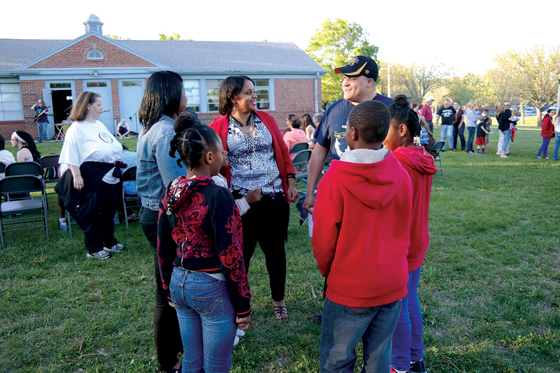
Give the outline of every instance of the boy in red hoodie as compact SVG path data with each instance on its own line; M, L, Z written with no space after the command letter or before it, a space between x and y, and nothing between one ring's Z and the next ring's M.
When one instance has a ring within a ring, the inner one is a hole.
M407 258L410 237L409 228L412 205L412 185L409 176L392 153L382 147L390 122L390 115L386 104L368 100L354 107L347 118L346 140L350 150L345 152L338 161L332 161L330 170L323 178L319 186L314 212L314 233L312 239L313 251L322 275L327 279L327 288L323 311L320 356L320 372L353 372L356 359L355 347L359 340L363 341L364 367L362 372L389 372L392 334L396 325L401 306L401 300L407 294L408 270Z
M409 272L408 295L402 299L402 306L397 326L393 335L391 360L392 366L391 372L425 373L426 369L423 357L424 346L422 338L422 315L417 292L421 268L429 245L429 206L433 175L437 172L433 157L428 154L424 148L414 144L414 137L420 136L420 126L417 114L411 109L406 95L397 95L394 103L388 107L391 114L391 124L384 145L387 149L391 150L411 178L413 189L412 217L410 225L410 245L407 259Z

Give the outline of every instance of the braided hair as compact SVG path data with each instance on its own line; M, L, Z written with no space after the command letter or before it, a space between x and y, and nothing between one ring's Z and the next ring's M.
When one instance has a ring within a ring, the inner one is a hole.
M403 94L400 94L395 97L393 104L389 105L389 110L391 114L391 122L395 122L398 124L405 124L407 127L407 132L412 140L414 140L414 137L420 136L421 130L418 114L413 110L411 108L407 96Z
M174 128L175 134L170 143L169 156L175 158L176 151L181 158L176 161L180 168L182 161L187 168L191 169L200 166L201 160L205 153L216 147L220 139L216 132L208 126L201 123L193 113L187 111L181 114L174 122Z

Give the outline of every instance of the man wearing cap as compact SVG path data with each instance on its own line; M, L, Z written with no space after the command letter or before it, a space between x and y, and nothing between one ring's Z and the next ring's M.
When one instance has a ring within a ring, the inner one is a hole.
M331 159L338 160L343 153L349 149L345 139L347 117L354 106L368 100L380 101L388 106L393 103L393 99L376 93L376 81L378 77L378 66L374 60L366 56L356 56L346 66L335 69L335 73L344 74L342 85L344 98L333 103L326 111L315 133L317 140L309 164L307 192L304 208L311 213L315 202L314 192L317 186L329 149L331 152Z
M446 99L443 106L439 108L436 113L435 126L437 130L440 116L442 118L441 133L441 140L445 142L445 143L441 151L445 151L448 144L451 152L453 149L453 124L456 120L457 114L455 110L451 105L451 101L448 99Z
M424 126L428 127L431 133L433 134L433 121L432 123L433 116L431 106L434 101L433 97L428 97L430 98L426 99L425 104L421 109L419 113L420 117L420 119L424 125Z

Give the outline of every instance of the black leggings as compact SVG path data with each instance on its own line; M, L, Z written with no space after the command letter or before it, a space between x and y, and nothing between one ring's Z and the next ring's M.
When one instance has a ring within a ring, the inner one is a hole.
M259 202L251 204L251 208L242 218L244 246L244 260L247 273L249 273L250 262L258 242L265 256L266 264L270 280L271 294L274 301L282 301L284 298L286 275L286 258L284 245L287 235L287 231L289 220L289 206L285 198L282 194L279 198L274 199L264 196Z
M98 199L97 203L101 206L99 214L87 221L79 225L84 233L85 245L87 250L91 253L100 252L104 247L111 247L117 243L114 233L114 216L116 211L117 193L117 184L108 184L104 182L100 182L98 189L92 198Z

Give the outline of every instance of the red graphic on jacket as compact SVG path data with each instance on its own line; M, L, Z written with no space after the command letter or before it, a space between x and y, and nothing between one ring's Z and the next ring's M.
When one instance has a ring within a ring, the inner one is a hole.
M251 294L243 258L243 238L241 220L238 209L230 192L226 189L215 184L211 178L202 176L190 179L185 176L181 176L172 182L160 204L158 227L158 242L157 255L164 289L168 289L174 265L188 270L212 273L221 273L225 276L229 293L236 312L241 318L249 314Z

